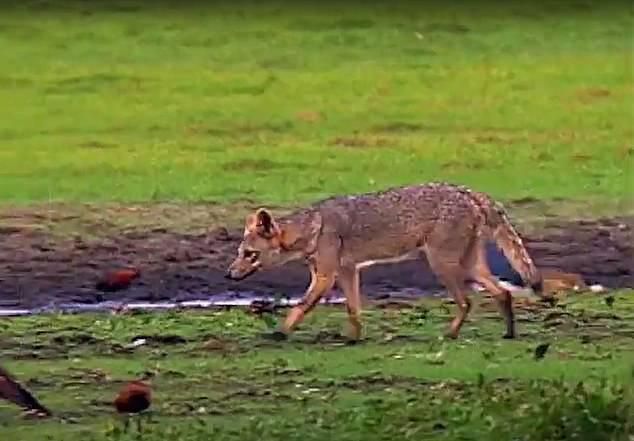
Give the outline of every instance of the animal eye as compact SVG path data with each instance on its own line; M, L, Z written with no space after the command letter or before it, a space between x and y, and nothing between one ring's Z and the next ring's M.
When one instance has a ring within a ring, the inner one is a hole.
M257 260L258 256L259 256L259 252L254 250L245 250L244 252L244 256L245 258L250 260L253 261Z

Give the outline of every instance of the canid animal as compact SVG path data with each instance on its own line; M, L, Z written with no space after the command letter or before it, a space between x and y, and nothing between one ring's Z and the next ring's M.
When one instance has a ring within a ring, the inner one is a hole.
M505 339L516 336L511 294L497 284L486 263L485 242L492 239L502 251L513 267L534 291L541 294L541 276L502 207L486 194L448 183L429 183L421 185L394 188L379 192L335 197L318 202L308 208L278 219L263 207L246 218L243 238L236 257L227 270L227 277L236 280L243 279L256 271L297 259L306 259L311 273L311 282L301 302L289 312L281 329L274 334L277 338L284 339L303 318L333 286L336 280L345 296L352 340L358 339L361 333L359 275L361 269L375 264L396 262L419 257L421 251L425 254L432 270L455 300L458 310L446 333L449 338L456 338L472 306L465 293L466 281L477 281L495 296L506 323Z

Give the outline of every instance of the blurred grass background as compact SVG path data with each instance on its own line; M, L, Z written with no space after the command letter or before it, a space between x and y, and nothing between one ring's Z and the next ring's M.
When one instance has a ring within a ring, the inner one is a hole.
M322 2L244 1L184 4L160 2L151 5L138 1L93 2L87 1L18 1L0 13L0 108L0 201L19 204L43 201L151 201L174 200L232 202L242 200L281 204L301 203L337 193L367 191L389 186L433 180L448 180L468 184L502 198L624 199L631 195L634 153L633 135L632 8L628 3L579 1L505 2Z

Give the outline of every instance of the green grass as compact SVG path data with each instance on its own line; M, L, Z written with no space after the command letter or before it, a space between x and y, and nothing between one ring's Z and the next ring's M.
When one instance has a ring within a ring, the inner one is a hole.
M287 342L275 343L260 336L269 329L263 320L239 310L223 312L180 312L123 316L58 315L1 321L3 362L64 420L28 421L17 419L18 409L0 403L0 434L25 441L138 439L136 433L121 434L122 425L110 404L123 381L133 379L146 370L155 371L153 413L143 430L143 439L198 440L320 440L324 439L357 440L421 439L462 440L498 439L547 440L553 439L626 440L627 433L633 433L634 306L632 290L616 293L613 307L607 306L602 295L582 295L569 298L553 309L517 309L519 337L515 342L500 339L504 324L490 302L480 303L457 341L438 340L454 311L431 299L404 309L367 308L364 315L365 339L356 346L344 346L340 333L345 322L345 311L339 307L319 307ZM542 360L533 359L536 345L546 342L552 344ZM149 344L131 350L125 346L143 335Z
M632 7L625 2L450 2L349 2L344 6L331 2L214 2L214 6L145 5L139 1L96 2L39 0L22 2L0 13L0 46L5 47L0 65L0 105L5 111L0 119L0 201L23 204L38 201L256 200L263 203L294 204L338 193L363 191L435 179L458 181L507 199L520 197L621 200L631 195L633 148Z

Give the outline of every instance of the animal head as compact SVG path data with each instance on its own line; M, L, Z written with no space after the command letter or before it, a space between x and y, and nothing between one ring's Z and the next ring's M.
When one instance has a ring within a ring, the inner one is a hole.
M235 280L241 280L261 269L273 267L305 256L313 251L316 243L318 233L321 227L321 216L317 213L310 214L306 218L296 222L290 222L280 225L266 209L261 208L246 217L243 239L238 248L237 256L228 268L226 277Z

